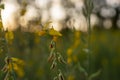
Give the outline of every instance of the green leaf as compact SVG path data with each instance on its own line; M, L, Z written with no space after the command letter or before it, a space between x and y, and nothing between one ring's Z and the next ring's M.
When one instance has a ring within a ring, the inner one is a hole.
M88 80L91 80L96 77L100 75L101 71L102 70L98 70L98 71L92 74L88 77Z
M78 68L81 73L82 71L87 78L88 74L86 70L85 71L85 67L84 69L80 64L78 64Z
M83 11L83 14L86 18L87 16L87 11L85 7L81 10Z

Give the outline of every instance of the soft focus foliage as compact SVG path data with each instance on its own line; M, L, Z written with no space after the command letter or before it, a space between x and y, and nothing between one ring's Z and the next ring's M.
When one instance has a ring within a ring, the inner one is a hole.
M54 75L56 75L52 73L51 75L50 65L51 66L47 61L49 54L49 49L48 47L52 38L48 35L41 36L41 37L35 33L21 32L17 31L12 33L14 33L14 38L11 45L10 43L9 46L9 51L11 56L14 56L24 60L25 63L22 63L22 62L18 60L20 59L12 58L18 64L25 64L24 66L22 72L20 68L19 69L20 65L15 65L17 64L14 65L16 69L17 78L21 80L27 79L32 80L48 80L46 79L52 80ZM120 48L119 40L120 38L119 37L120 31L113 30L109 31L104 30L102 31L94 31L91 36L92 54L92 59L90 63L91 65L90 69L92 74L93 73L97 72L100 68L102 74L98 75L98 77L95 77L95 80L99 79L106 80L119 80L119 75L120 71L119 66L120 68L120 59L119 61L120 54L119 56L120 51L119 46ZM67 30L63 31L62 32L63 36L57 39L57 49L63 56L67 62L66 69L63 65L59 64L59 68L60 66L62 68L65 79L66 80L74 80L85 79L85 76L81 70L79 72L79 67L81 67L77 65L80 63L82 67L87 67L87 63L86 60L87 56L86 49L86 40L87 36L85 33L79 32L75 32ZM1 53L0 56L1 57L0 59L1 63L0 66L2 68L4 64L3 63L3 57L4 59L5 53ZM21 75L25 74L24 75L24 76ZM17 66L18 66L18 70L17 67Z
M119 7L120 1L118 0L60 0L2 0L2 4L0 5L1 11L2 17L1 15L2 20L0 20L0 80L119 80L120 68L120 30L116 29L119 27L119 19L120 13Z

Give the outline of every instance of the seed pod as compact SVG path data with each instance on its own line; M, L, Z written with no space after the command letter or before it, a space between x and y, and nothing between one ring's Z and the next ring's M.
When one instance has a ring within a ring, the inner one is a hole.
M67 64L66 63L62 56L58 51L57 53L58 57L58 61L61 63Z
M55 49L52 49L48 58L48 62L54 61L53 60L55 56Z
M57 64L54 60L50 68L51 70L55 68Z
M64 78L62 74L61 73L58 75L58 79L60 80L64 80Z
M66 63L63 58L59 56L58 59L59 62L62 63L66 64Z
M54 54L52 52L48 58L48 62L51 62L53 60L54 56Z
M56 44L55 41L52 40L50 44L50 48L55 48Z
M53 46L54 45L50 44L50 48L53 48Z
M8 79L9 77L9 71L8 71L5 76L4 80L10 80Z
M6 64L9 64L11 62L11 58L10 57L6 57L5 60Z
M8 68L7 69L7 64L5 64L1 71L6 72L7 72Z
M53 80L58 80L58 79L57 75L56 78L55 76Z

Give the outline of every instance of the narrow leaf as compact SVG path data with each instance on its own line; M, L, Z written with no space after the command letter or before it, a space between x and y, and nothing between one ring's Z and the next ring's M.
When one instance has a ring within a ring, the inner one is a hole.
M88 76L88 74L86 70L79 64L78 63L78 68L80 72L83 72L85 76Z
M88 80L91 80L96 77L100 75L101 71L102 70L98 70L98 71L92 74L88 77Z

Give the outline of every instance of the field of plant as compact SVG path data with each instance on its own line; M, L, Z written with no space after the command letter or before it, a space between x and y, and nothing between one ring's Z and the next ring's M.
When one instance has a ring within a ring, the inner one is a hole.
M3 72L7 70L2 70L4 66L9 63L6 60L7 56L15 58L15 62L13 70L16 79L13 80L53 80L53 78L59 74L59 69L60 69L65 80L85 80L89 77L89 80L119 80L120 66L120 42L119 44L120 36L119 38L120 31L118 30L111 30L105 31L107 30L102 30L100 31L96 30L91 33L90 48L90 52L87 47L88 45L88 34L77 31L65 30L61 32L62 36L57 39L56 46L56 51L64 58L65 64L63 63L56 62L58 66L54 65L53 69L51 69L52 62L48 61L48 59L51 53L51 49L53 46L51 42L52 38L53 37L49 35L39 36L38 33L21 32L19 31L12 32L8 32L4 35L8 36L7 39L9 39L8 43L4 43L4 38L1 32L0 45L1 49L0 50L0 66L1 72L0 76L1 80L3 80L7 74L7 72ZM88 55L90 55L90 57L88 60ZM92 75L91 77L88 76ZM59 57L59 55L56 56ZM10 75L13 76L13 74Z
M67 28L60 31L55 30L53 26L50 28L47 27L52 23L54 23L54 21L48 21L47 23L43 24L40 20L37 24L41 25L41 30L31 31L23 31L19 28L13 31L8 29L5 30L1 19L0 24L0 80L119 80L120 78L120 30L115 28L107 29L97 28L91 29L91 19L90 15L92 12L93 6L91 0L86 0L85 5L85 9L83 9L83 12L86 20L87 30L85 31L75 30L74 28L71 30ZM4 5L0 5L0 8L4 8Z

